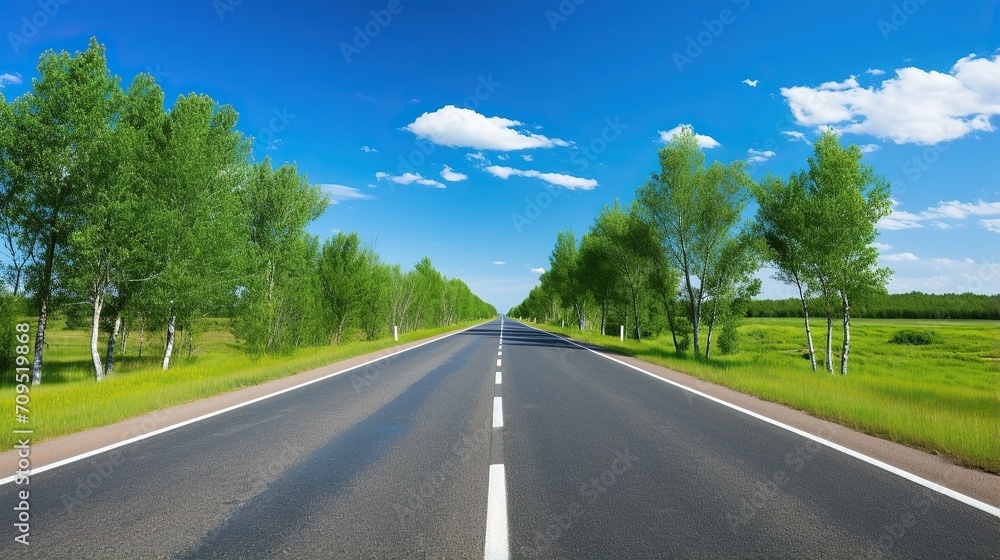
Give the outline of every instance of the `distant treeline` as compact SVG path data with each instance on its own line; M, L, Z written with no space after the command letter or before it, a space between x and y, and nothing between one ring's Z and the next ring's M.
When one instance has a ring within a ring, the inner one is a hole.
M983 295L970 293L956 294L928 294L916 291L911 293L882 295L866 302L860 302L852 307L852 316L865 318L910 319L981 319L1000 320L1000 295ZM782 300L752 300L747 305L747 317L803 317L802 303L796 297ZM822 302L810 301L810 309L821 309Z

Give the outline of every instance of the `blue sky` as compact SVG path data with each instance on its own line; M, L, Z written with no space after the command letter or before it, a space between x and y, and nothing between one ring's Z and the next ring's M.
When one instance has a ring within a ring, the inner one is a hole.
M166 92L169 106L180 93L206 93L240 111L239 129L255 138L254 157L293 162L337 199L311 229L323 238L338 230L356 231L388 260L408 267L426 255L449 277L460 277L501 311L519 303L537 281L559 230L569 228L581 236L605 203L633 200L635 188L657 167L656 151L680 124L694 127L710 160L752 159L752 175L785 174L803 167L821 127L832 126L866 151L866 161L893 182L894 214L879 225L882 260L896 270L889 291L1000 293L1000 89L997 2L913 0L800 3L755 0L614 2L571 0L483 2L392 0L322 2L243 0L154 1L6 0L3 44L0 48L0 86L8 100L27 90L43 50L83 50L92 35L106 45L110 69L128 82L139 71L153 74ZM793 291L765 277L765 297L791 297Z

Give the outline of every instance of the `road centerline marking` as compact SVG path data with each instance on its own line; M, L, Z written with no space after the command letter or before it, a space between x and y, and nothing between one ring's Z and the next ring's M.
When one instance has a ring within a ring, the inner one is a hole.
M484 558L488 560L504 560L509 558L509 537L507 517L507 504L505 474L504 464L491 464L489 471L487 506L487 519Z
M503 364L501 364L501 359L497 359L496 365L499 367Z
M493 406L493 415L492 428L503 428L502 398L503 397L494 397Z
M501 383L501 372L497 370L495 378L495 383L496 385L500 385Z

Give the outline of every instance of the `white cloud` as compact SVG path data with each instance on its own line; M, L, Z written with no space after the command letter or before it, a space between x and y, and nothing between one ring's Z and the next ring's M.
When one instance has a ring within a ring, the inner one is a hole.
M502 261L496 260L498 261L493 261L493 264L496 265L503 265L507 264L503 261Z
M366 145L361 148L361 152L362 151L366 153L378 153L378 150L370 147Z
M876 242L871 244L873 245L872 246L877 249L881 251L885 251L893 249L892 245Z
M473 110L448 105L436 111L423 114L405 128L419 137L427 139L436 144L451 147L469 147L482 150L501 150L505 151L538 148L550 148L554 146L568 146L569 142L533 133L521 133L513 127L523 126L519 121L498 117L487 117Z
M940 268L942 266L955 266L974 265L975 261L969 257L961 261L955 260L948 258L931 258L926 260L936 268Z
M1000 219L983 219L979 221L980 226L990 232L1000 233Z
M755 87L759 84L759 80L755 80L745 79L741 82L751 87Z
M551 184L563 187L569 189L575 189L590 190L598 186L598 182L593 179L588 179L557 173L551 173L541 172L534 170L522 170L508 167L492 165L484 169L498 178L506 180L511 176L518 176L538 178Z
M859 83L856 79L856 76L852 75L847 79L842 82L831 81L822 83L818 88L819 90L832 91L839 91L855 89L859 87Z
M522 157L525 160L523 161L529 162L533 161L533 156L532 156L529 154L523 154Z
M461 181L468 179L468 175L458 172L454 171L446 164L440 173L441 177L448 181L452 182Z
M545 272L545 269L543 268L533 268L532 267L531 272L538 274L541 274Z
M444 184L432 179L428 179L417 173L407 172L398 176L393 176L384 172L377 172L375 177L379 180L388 180L397 184L408 185L413 183L438 188L447 188Z
M2 89L8 85L18 85L22 83L22 76L18 73L16 74L4 73L0 75L0 89Z
M356 188L338 184L318 184L322 191L330 197L330 204L337 204L341 201L352 200L365 200L374 199L374 196L365 194Z
M798 131L791 130L787 131L781 131L781 134L789 136L789 142L800 141L807 143L809 143L804 133Z
M685 128L690 129L693 133L693 127L688 124L680 124L675 127L667 131L658 131L660 135L660 141L664 143L668 143ZM700 149L709 149L721 146L721 144L713 138L709 136L700 134L694 134L696 140Z
M875 76L884 75L885 71L880 69L872 68L868 68L870 69L866 70L866 74L867 74Z
M475 152L466 154L466 159L473 161L485 162L486 158L482 152Z
M880 150L881 146L874 144L865 144L858 147L862 153L871 153Z
M975 132L991 132L995 130L989 119L1000 113L1000 55L985 59L970 55L957 61L948 73L909 67L897 69L894 77L884 80L879 87L861 87L853 76L842 82L826 82L817 87L797 86L780 89L799 125L819 127L829 126L839 133L867 134L892 140L896 143L934 144L959 138Z
M886 261L916 261L920 258L909 252L904 252L902 253L881 255L880 258Z
M939 202L937 206L932 207L917 214L896 210L897 201L893 201L893 209L891 214L878 222L877 227L890 230L908 229L925 227L922 222L929 222L932 226L942 229L949 229L957 224L941 221L946 219L955 220L963 220L971 216L1000 216L1000 202L987 202L980 200L975 203L966 203L958 201ZM980 220L980 224L989 229L983 222L992 220Z
M757 150L752 148L748 150L749 157L747 162L753 163L757 163L764 162L775 156L777 154L773 151L769 150Z

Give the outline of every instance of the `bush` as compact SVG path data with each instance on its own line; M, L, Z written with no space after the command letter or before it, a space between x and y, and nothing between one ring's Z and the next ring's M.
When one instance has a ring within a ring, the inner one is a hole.
M734 321L728 321L723 324L721 333L719 336L718 343L721 354L726 355L736 354L739 350L739 334L737 330L737 323Z
M910 329L903 329L898 331L889 339L889 343L896 344L921 345L927 345L932 343L936 338L936 334L932 331L926 331Z

